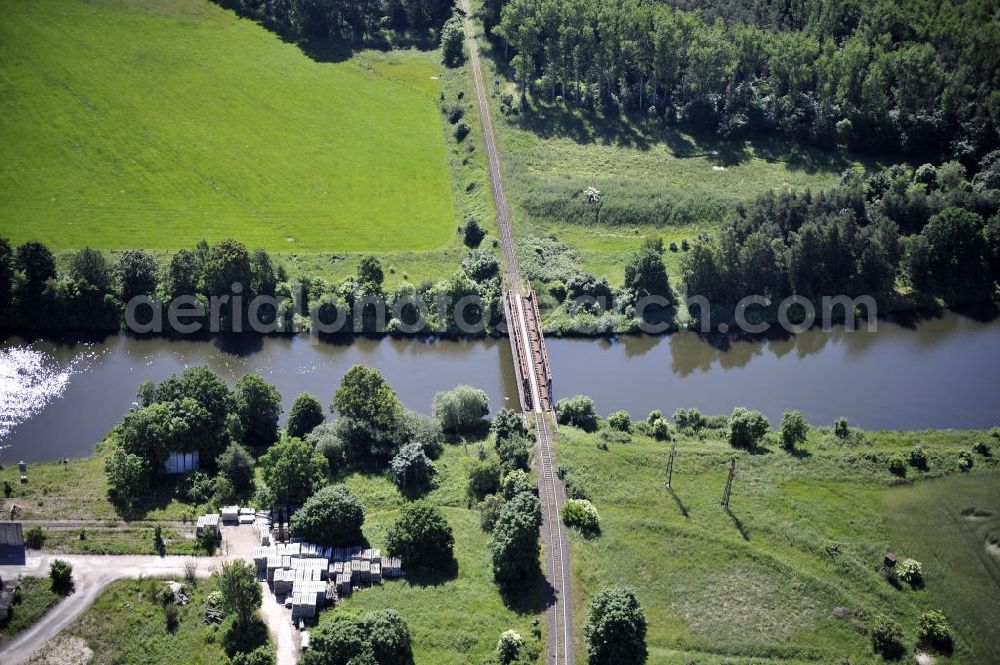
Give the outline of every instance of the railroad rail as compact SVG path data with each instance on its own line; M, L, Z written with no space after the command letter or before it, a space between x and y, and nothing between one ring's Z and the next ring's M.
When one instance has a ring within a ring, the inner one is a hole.
M537 443L536 468L542 511L542 533L545 550L545 575L554 593L546 612L546 662L555 665L575 665L575 648L572 581L568 537L560 514L566 500L565 487L557 476L552 436L556 424L552 396L552 373L541 324L541 317L536 294L523 283L518 270L514 242L498 152L478 48L471 20L468 0L459 0L459 6L465 13L464 26L485 150L487 157L505 269L503 302L510 344L517 379L520 404L527 420L534 423Z

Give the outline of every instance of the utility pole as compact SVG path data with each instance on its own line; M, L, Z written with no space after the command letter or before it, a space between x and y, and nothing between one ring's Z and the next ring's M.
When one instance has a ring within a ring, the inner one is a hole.
M674 466L674 462L677 452L676 443L675 441L672 445L668 461L666 486L667 490L672 489L672 475Z
M736 474L736 458L732 458L731 462L728 477L721 503L723 507L728 509L733 481Z

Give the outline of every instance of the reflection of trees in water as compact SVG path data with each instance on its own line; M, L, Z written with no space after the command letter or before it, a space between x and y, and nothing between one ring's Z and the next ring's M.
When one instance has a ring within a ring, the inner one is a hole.
M894 323L879 321L877 332L869 333L865 322L859 322L853 332L838 324L828 331L816 328L797 335L771 331L770 336L758 339L708 337L692 332L683 332L670 335L669 342L673 372L683 378L695 372L709 372L715 365L724 370L745 368L755 356L765 356L765 350L779 360L793 352L798 360L818 354L829 345L843 347L846 359L856 360L878 347L885 348L902 344L918 349L937 347L956 335L969 335L988 328L986 324L952 313L948 313L939 317L925 320L913 329ZM657 343L646 341L652 338L640 338L641 342L634 344L636 350L627 355L644 355Z

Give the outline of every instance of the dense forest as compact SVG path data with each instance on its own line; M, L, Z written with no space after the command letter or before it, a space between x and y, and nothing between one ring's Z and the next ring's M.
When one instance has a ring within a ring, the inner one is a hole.
M731 137L772 130L820 146L844 145L857 150L901 153L935 161L955 158L969 166L998 145L997 129L1000 125L1000 35L997 3L987 0L948 3L932 0L801 0L796 2L697 0L676 0L670 4L617 0L485 0L484 19L523 92L588 109L648 114L700 131Z
M702 237L682 259L682 278L690 295L703 295L718 303L734 303L746 295L763 295L775 301L795 293L811 299L837 295L870 295L879 299L894 295L900 282L911 292L944 299L951 304L991 301L1000 271L1000 150L988 155L974 181L965 180L965 168L956 161L937 167L928 164L912 171L898 165L864 178L857 170L846 171L837 187L814 194L809 191L770 193L742 208L724 222L715 238Z

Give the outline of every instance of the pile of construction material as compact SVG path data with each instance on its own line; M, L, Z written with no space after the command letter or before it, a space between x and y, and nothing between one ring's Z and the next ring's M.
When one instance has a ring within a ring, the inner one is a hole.
M356 547L352 548L334 548L329 569L329 578L335 586L338 595L343 596L348 595L357 587L373 584L380 584L383 579L395 579L403 576L402 564L399 558L383 556L379 549Z
M276 597L284 597L284 605L291 608L293 620L311 619L327 604L335 603L339 597L351 594L355 588L381 583L383 579L392 579L404 576L400 558L383 556L379 549L355 547L351 548L325 548L308 542L270 543L272 534L264 528L259 528L262 544L254 548L253 555L260 579L268 583Z
M200 536L207 531L212 533L216 536L220 535L220 516L217 512L211 514L207 514L199 517L196 524L196 535Z

